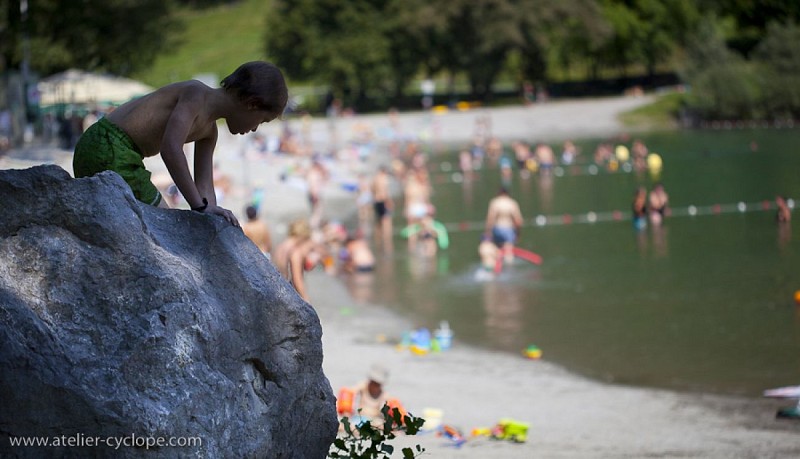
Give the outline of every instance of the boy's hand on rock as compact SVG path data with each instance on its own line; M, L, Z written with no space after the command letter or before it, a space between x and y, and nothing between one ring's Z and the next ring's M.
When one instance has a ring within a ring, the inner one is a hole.
M237 227L240 226L239 222L231 211L215 205L209 204L204 211L204 213L216 215L219 215L225 218L228 222Z

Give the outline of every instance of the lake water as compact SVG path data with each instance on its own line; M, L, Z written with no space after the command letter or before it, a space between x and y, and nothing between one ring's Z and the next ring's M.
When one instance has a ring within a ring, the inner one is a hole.
M518 245L542 255L544 262L540 267L520 261L491 282L476 281L474 275L479 266L477 248L488 201L502 184L498 168L488 163L472 181L457 181L457 151L434 152L430 159L438 219L449 226L451 246L432 260L410 255L398 238L393 257L384 257L371 284L353 288L356 295L386 305L411 318L416 325L434 328L442 320L448 320L459 341L516 354L532 343L543 349L544 358L588 377L625 384L751 395L774 386L800 384L800 311L792 298L800 286L800 219L787 229L775 223L774 196L781 193L800 203L800 130L749 130L663 132L637 136L664 159L664 170L657 179L646 173L596 171L587 166L598 139L576 142L581 149L582 165L562 169L548 177L534 175L525 181L515 171L511 194L519 201L526 220ZM631 223L629 210L634 189L640 184L650 188L656 179L664 182L674 213L661 227L637 231ZM395 226L404 224L397 215Z

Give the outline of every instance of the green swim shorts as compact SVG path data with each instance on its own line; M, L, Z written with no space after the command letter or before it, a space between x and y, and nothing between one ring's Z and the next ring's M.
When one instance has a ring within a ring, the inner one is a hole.
M138 148L129 136L117 126L105 118L101 118L84 132L76 145L73 160L73 170L76 178L81 177L87 177L106 170L110 170L119 174L131 188L135 197L141 202L155 206L159 205L162 199L160 192L150 180L151 174L144 166L143 157Z

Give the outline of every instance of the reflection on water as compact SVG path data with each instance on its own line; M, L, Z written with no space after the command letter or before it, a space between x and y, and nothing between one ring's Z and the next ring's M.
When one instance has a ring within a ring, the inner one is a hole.
M358 303L363 304L375 302L374 292L375 276L375 272L353 272L344 276L344 281L351 297Z
M669 255L668 244L668 236L669 228L662 224L649 224L646 228L634 230L637 246L637 250L642 258L664 258Z
M520 320L523 304L520 297L521 293L518 289L512 288L505 284L498 282L485 282L482 287L483 291L483 306L486 313L485 320L485 325L488 332L500 346L507 347L514 344L512 338L521 330L522 324Z
M789 244L792 238L791 222L779 222L777 225L778 238L777 236L778 246L782 252L786 252Z
M408 272L410 275L412 280L420 281L429 278L435 274L437 270L437 256L425 256L414 253L406 258L407 262Z
M521 268L521 263L517 260L517 266L513 266L493 279L480 282L483 298L482 304L485 314L484 324L488 335L495 345L505 349L514 348L517 344L516 340L523 328L523 314L528 311L527 321L531 319L530 314L537 302L537 292L520 288L520 283L527 283L536 282L538 271L531 271L526 268Z
M437 183L434 198L438 221L457 224L450 234L450 248L429 259L399 252L378 270L373 293L377 301L395 308L421 326L434 327L441 320L449 320L458 340L516 353L533 342L543 349L545 358L592 377L635 384L736 393L756 394L768 387L800 383L800 309L794 303L793 293L800 289L800 248L790 224L777 225L771 201L779 193L800 202L800 182L795 175L800 166L800 131L751 131L734 131L654 133L641 139L663 158L664 169L656 178L647 173L621 167L612 173L579 162L550 175L531 174L527 179L513 173L510 185L526 220L518 245L543 255L542 266L519 263L493 281L476 282L474 274L479 265L477 249L487 204L503 182L498 163L490 162L469 181ZM630 220L631 195L639 185L651 189L657 179L663 182L670 195L670 205L679 212L638 232ZM456 151L432 158L431 167L458 161ZM579 143L581 151L594 151L597 140ZM543 215L558 217L560 225L536 219ZM740 211L736 203L767 203Z
M553 206L554 192L554 177L552 171L543 171L543 173L537 177L535 181L538 185L538 191L539 205L542 213L550 214L554 212Z

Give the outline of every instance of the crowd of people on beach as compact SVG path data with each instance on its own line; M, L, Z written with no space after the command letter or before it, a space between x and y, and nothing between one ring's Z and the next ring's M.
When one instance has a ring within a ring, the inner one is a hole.
M271 136L255 130L246 134L240 154L243 163L264 161L282 168L280 180L306 190L308 216L290 223L284 240L277 244L269 226L280 224L259 212L264 190L250 188L244 192L250 196L243 210L243 229L263 253L270 255L278 270L291 281L303 297L308 299L301 273L320 265L329 273L368 273L374 270L380 255L393 253L396 234L406 239L408 252L423 258L434 258L447 243L447 230L436 219L428 145L421 135L404 132L396 111L389 111L388 126L377 129L362 123L354 124L348 137L337 129L337 117L343 116L344 110L334 110L327 116L330 144L322 149L313 145L310 116L304 114L283 120L279 135ZM479 112L474 118L472 141L457 154L461 180L468 181L478 179L485 169L498 169L504 185L488 205L485 226L475 255L485 273L498 271L499 261L513 262L513 248L524 220L519 204L510 193L515 176L524 181L537 174L544 182L559 173L558 169L588 165L595 170L649 172L652 178L657 178L663 166L661 157L648 149L643 141L623 136L598 143L590 155L584 155L572 140L566 139L559 147L543 142L531 142L521 139L505 142L493 135L491 115ZM650 191L641 185L636 190L630 207L634 228L658 227L670 213L668 195L662 183L656 180ZM173 177L163 174L153 176L153 182L167 204L175 208L189 204ZM237 183L214 162L211 172L215 204L220 205L243 184ZM334 212L325 205L327 190L336 185L334 175L340 183L345 175L346 189L353 194L353 205ZM99 119L119 116L115 114L92 112L81 121L79 132L85 131ZM778 196L779 221L789 221L792 209ZM352 213L358 217L349 229L344 226ZM394 224L404 222L397 233ZM191 152L184 146L183 152L189 156Z
M328 273L363 274L373 271L380 256L393 254L395 235L405 238L407 252L422 258L434 258L447 243L447 230L436 219L431 172L426 144L418 138L402 133L394 113L385 129L375 130L363 125L355 125L349 141L338 150L313 152L301 116L299 133L287 121L278 138L270 139L259 133L252 134L245 155L248 161L280 162L285 167L280 180L295 183L307 193L308 217L290 223L286 241L262 251L271 256L278 269L296 286L303 297L307 298L302 273L319 265ZM564 141L559 155L548 143L516 140L506 144L492 135L490 116L476 116L472 143L458 153L458 165L464 180L475 180L486 169L499 169L504 185L488 205L484 230L476 251L485 278L490 279L504 263L513 263L513 249L524 220L518 201L511 195L509 186L516 170L520 179L525 180L536 174L542 177L552 176L555 167L590 163L614 172L622 164L630 164L635 170L660 172L661 163L648 157L653 155L641 141L633 140L631 156L622 141L599 144L592 158L582 159L579 150L571 140ZM669 214L667 193L659 181L639 205L635 203L633 214L637 226L647 221L656 226ZM325 204L327 190L335 186L334 175L352 197L352 204L334 211ZM250 206L248 213L258 211L257 206ZM396 233L394 225L401 222L401 227ZM353 217L349 228L344 224ZM348 138L340 133L335 138Z

